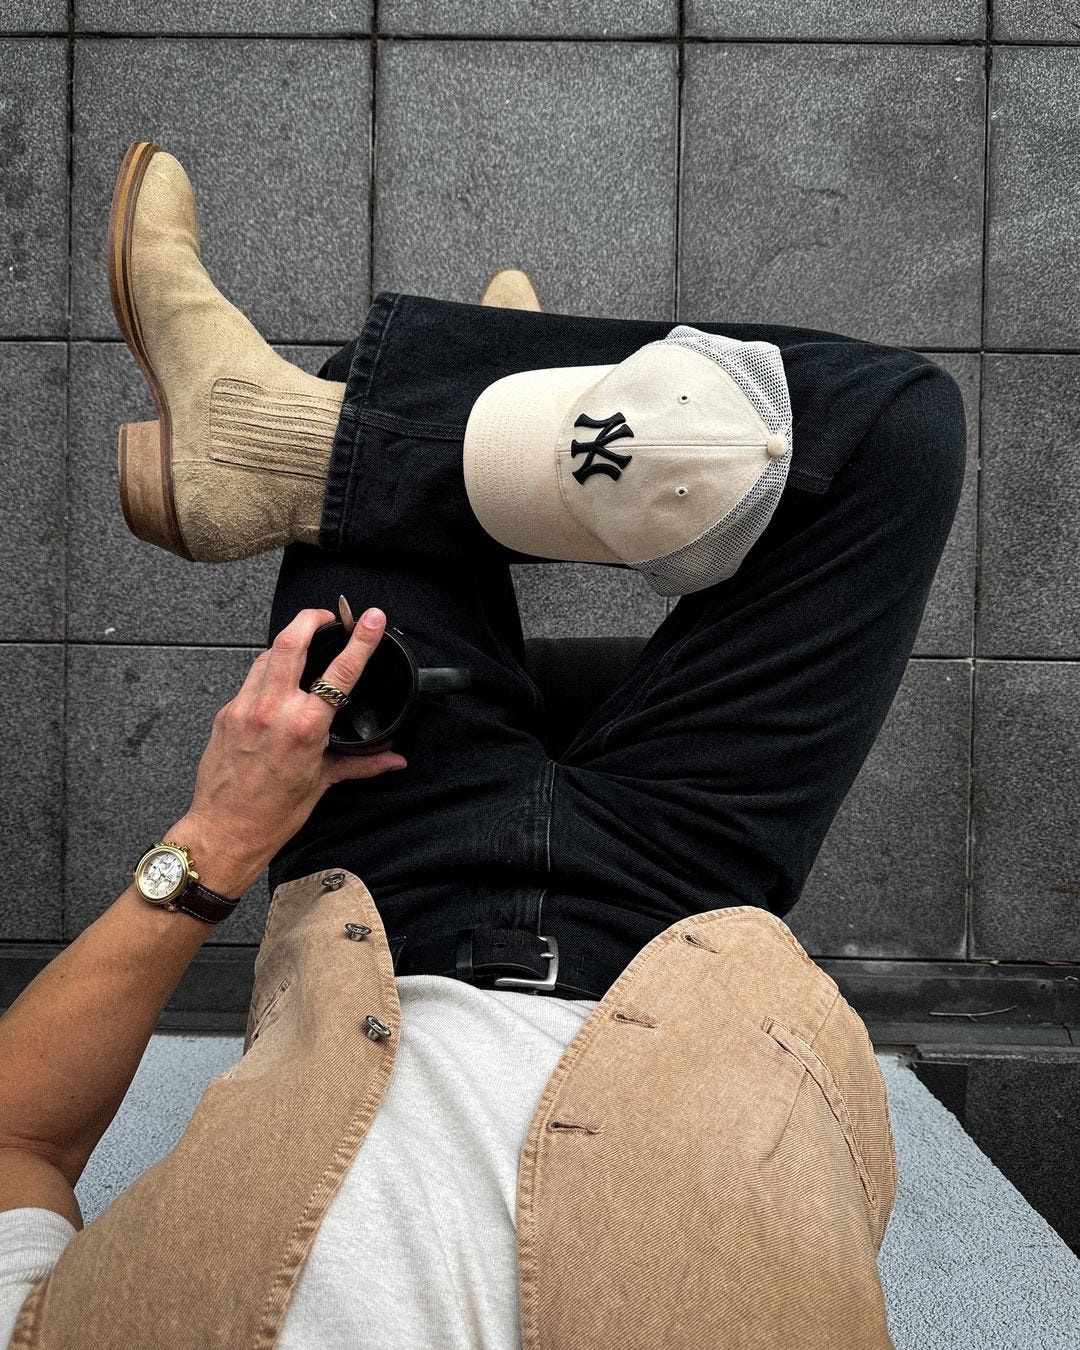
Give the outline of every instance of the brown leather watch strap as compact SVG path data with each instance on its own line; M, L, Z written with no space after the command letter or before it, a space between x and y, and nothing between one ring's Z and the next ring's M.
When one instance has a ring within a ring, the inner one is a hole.
M191 881L175 903L176 908L210 923L217 923L228 917L235 909L241 897L230 899L204 886L199 882Z

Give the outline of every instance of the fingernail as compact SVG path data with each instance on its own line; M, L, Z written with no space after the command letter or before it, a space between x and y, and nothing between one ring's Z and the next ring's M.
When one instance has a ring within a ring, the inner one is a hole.
M378 627L381 622L386 618L381 610L377 608L370 608L363 613L361 618L361 622L365 627L373 629Z

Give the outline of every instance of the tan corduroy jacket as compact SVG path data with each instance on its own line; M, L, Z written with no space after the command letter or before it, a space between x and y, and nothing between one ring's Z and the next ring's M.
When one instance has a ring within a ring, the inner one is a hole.
M738 906L691 915L658 934L627 966L568 1044L535 1109L520 1156L516 1219L523 1350L680 1349L771 1350L892 1350L876 1259L895 1194L896 1161L883 1078L862 1021L781 920L756 906ZM21 1308L11 1344L21 1350L267 1350L278 1342L287 1307L322 1217L366 1135L393 1070L401 1025L392 961L378 910L365 884L350 871L336 890L324 885L330 868L277 886L257 960L243 1058L210 1082L180 1142L69 1242L51 1274L34 1286ZM373 930L363 941L350 940L344 925L359 922Z

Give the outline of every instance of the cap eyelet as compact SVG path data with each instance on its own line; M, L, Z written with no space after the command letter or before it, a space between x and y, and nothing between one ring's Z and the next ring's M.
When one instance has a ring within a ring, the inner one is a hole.
M676 495L683 496L687 495L688 489L684 486L680 486L676 488Z
M688 402L690 397L688 394L683 393L678 395L678 401L684 404Z

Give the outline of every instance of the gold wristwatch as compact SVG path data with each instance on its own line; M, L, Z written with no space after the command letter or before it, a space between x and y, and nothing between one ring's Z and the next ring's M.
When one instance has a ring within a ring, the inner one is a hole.
M148 902L172 911L181 910L214 925L230 915L242 897L230 899L200 884L189 849L181 844L162 841L148 849L135 866L133 875L138 892Z

